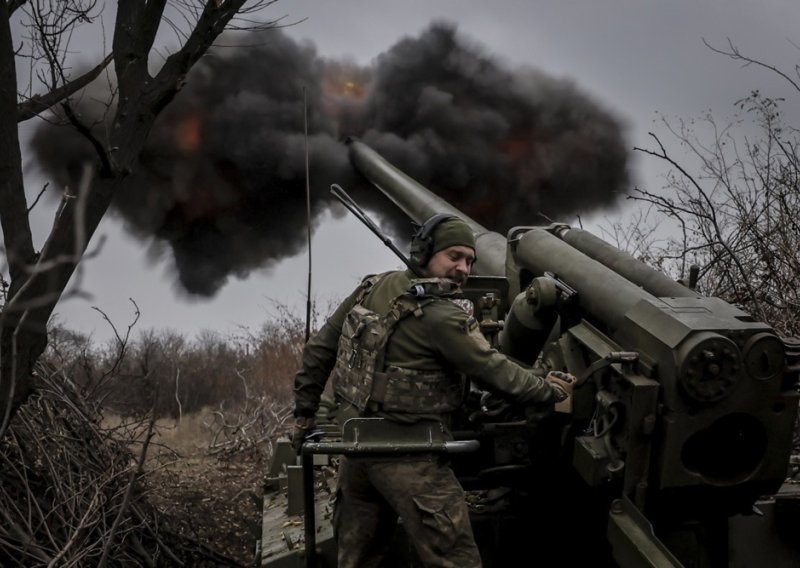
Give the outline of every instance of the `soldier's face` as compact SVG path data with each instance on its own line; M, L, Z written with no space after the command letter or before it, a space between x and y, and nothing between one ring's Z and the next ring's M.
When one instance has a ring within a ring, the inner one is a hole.
M475 258L475 253L472 248L460 245L456 245L444 249L434 254L429 261L426 267L426 276L436 278L448 278L455 281L461 286L465 284Z

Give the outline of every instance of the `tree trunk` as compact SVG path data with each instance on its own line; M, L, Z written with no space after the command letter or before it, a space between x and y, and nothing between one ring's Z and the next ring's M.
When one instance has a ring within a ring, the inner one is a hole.
M23 182L22 162L18 136L18 120L27 114L19 112L14 49L10 27L9 5L15 9L20 6L0 0L0 159L0 214L11 281L0 317L0 436L19 407L32 392L33 367L47 345L47 323L116 192L125 190L126 180L137 159L158 114L173 98L183 83L185 75L242 7L246 0L233 0L224 3L207 1L183 47L169 57L154 78L148 73L147 64L167 0L154 0L146 3L130 1L119 2L114 30L113 55L118 86L118 105L108 138L98 140L86 129L80 128L91 140L99 155L99 163L90 179L81 180L80 187L68 188L47 241L39 254L34 251ZM104 67L103 62L93 71L69 85L64 85L36 100L55 104L61 96L67 97Z
M17 126L17 88L15 58L9 19L8 4L0 1L0 142L0 209L6 256L11 280L11 287L0 317L0 434L5 429L5 425L20 401L27 397L30 380L18 381L14 378L20 370L25 369L24 375L29 376L32 363L42 352L46 339L42 339L34 327L16 335L16 350L13 342L20 314L13 314L7 307L15 288L19 288L27 276L25 267L35 259L23 183L22 165Z

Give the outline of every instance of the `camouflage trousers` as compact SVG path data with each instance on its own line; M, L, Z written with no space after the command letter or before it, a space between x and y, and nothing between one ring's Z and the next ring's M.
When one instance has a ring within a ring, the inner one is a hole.
M385 566L392 564L387 557L399 516L408 539L424 566L462 568L481 567L481 560L473 536L463 490L449 467L434 460L389 461L364 458L342 458L334 517L334 532L337 539L339 568L356 568Z

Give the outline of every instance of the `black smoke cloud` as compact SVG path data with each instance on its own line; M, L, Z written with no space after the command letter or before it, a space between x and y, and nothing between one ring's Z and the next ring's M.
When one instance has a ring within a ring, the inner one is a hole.
M328 186L335 182L352 189L373 208L382 208L381 215L392 233L406 237L411 227L385 199L363 190L365 183L350 166L344 137L358 136L397 166L483 224L501 232L514 225L536 223L547 217L584 212L612 203L629 181L622 124L568 81L556 80L534 70L512 71L461 36L452 25L437 22L416 38L403 39L367 67L320 57L310 43L299 44L279 31L269 31L258 47L219 50L201 60L189 76L187 85L159 117L137 168L113 205L137 235L166 243L173 256L179 282L191 294L212 296L232 274L241 277L301 251L305 245L305 154L303 92L307 99L313 219L330 206ZM44 124L32 141L42 167L59 183L70 183L92 151L73 134Z

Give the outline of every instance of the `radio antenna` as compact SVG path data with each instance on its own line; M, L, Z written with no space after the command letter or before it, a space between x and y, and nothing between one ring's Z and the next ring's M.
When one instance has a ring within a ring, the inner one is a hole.
M368 228L389 248L396 254L417 277L422 278L424 277L420 269L409 260L378 227L340 185L333 183L330 187L331 194L335 197Z
M305 167L306 189L307 238L308 252L308 269L306 310L305 335L305 340L306 344L310 340L311 317L312 268L311 216L310 195L309 158L308 133L307 102L307 92L304 85L303 93L304 127L305 149Z

